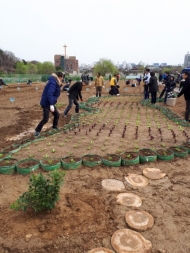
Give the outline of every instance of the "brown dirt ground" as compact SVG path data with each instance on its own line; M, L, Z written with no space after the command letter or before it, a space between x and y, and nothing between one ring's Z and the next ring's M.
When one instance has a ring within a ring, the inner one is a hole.
M25 213L19 212L15 212L9 209L10 204L26 190L29 176L16 175L0 175L0 253L26 253L30 252L37 253L45 252L66 253L84 253L93 248L104 246L111 249L110 240L113 233L118 229L127 228L124 218L126 211L133 209L124 206L118 205L116 199L117 192L110 192L103 189L101 185L102 180L108 178L112 178L120 180L124 182L126 186L126 192L130 192L135 193L141 197L143 201L142 205L139 209L147 211L154 217L155 223L152 229L142 233L144 237L152 242L153 246L152 253L166 252L181 253L190 252L190 236L189 232L190 224L190 216L189 211L190 207L189 196L190 186L189 188L190 174L189 166L190 158L183 159L175 159L171 162L158 162L146 165L138 165L127 168L115 168L101 167L93 168L82 167L75 171L67 171L65 179L65 184L61 189L60 200L56 207L52 212L35 215L30 212ZM32 132L35 126L41 118L41 110L38 105L44 84L33 84L32 86L20 85L21 89L19 93L13 84L0 91L1 100L0 117L0 147L1 149L15 142L9 138L16 137L24 132L26 133L24 137L31 136L30 129ZM155 167L160 169L168 175L163 179L154 181L150 179L148 187L134 189L130 188L125 182L124 177L129 173L133 173L142 174L143 169L147 167ZM173 110L178 114L182 116L184 113L185 104L183 98L180 98ZM58 109L62 113L67 103L67 95L62 93L59 102L65 104ZM94 94L93 84L88 91L83 91L84 100ZM142 94L142 87L138 88L129 88L127 92ZM163 141L169 144L171 137L163 125L166 140ZM61 118L59 124L62 126L69 121L69 118L65 120ZM13 107L9 101L10 97L15 97L15 103ZM27 243L25 239L26 234L32 234L31 239ZM139 136L139 146L142 145L143 132ZM133 141L133 134L129 136L129 143ZM121 94L125 84L121 82ZM179 131L179 139L184 138ZM34 90L36 85L39 89L38 91ZM116 137L113 143L117 145ZM46 126L51 127L51 118L50 123ZM162 116L158 112L158 118ZM107 93L105 89L103 93Z

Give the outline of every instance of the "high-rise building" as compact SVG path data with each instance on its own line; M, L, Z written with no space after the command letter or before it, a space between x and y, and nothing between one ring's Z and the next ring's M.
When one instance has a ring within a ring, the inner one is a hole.
M185 55L184 62L184 66L185 68L190 67L190 56L189 52Z

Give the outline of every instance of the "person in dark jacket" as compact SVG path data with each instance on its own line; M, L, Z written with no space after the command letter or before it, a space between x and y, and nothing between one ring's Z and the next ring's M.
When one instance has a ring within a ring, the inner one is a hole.
M161 82L163 78L162 74L160 74L159 77L159 82Z
M185 120L188 121L189 121L190 111L190 79L189 74L188 72L184 72L183 76L183 80L184 78L185 80L183 84L182 90L180 92L177 97L181 97L179 96L184 95L185 101L186 101L186 105Z
M151 76L149 82L149 93L151 93L151 103L154 104L156 103L156 99L158 90L158 86L157 77L156 77L154 72L151 72L150 75Z
M54 117L53 124L52 128L56 130L58 129L59 112L58 111L55 106L55 105L57 102L58 97L60 96L61 87L62 85L63 75L60 71L56 74L53 73L49 78L48 81L45 86L43 91L41 99L40 104L43 109L43 118L38 125L35 130L35 136L39 136L40 133L44 125L48 122L49 118L49 114L50 112L52 113Z
M117 85L115 86L111 86L111 88L109 92L110 95L115 95L119 96L120 95L119 92L119 86Z
M72 85L67 94L68 94L69 104L65 110L63 114L64 118L65 116L66 118L69 111L72 107L73 103L74 103L76 107L75 110L76 113L79 113L79 105L78 101L80 96L80 100L83 101L81 93L82 89L82 87L88 85L88 82L87 81L83 81L81 82L76 82L76 83Z
M165 104L170 93L172 96L172 93L174 89L175 87L176 89L176 84L175 80L174 75L170 75L169 80L168 79L165 85L165 95L164 102Z
M166 87L168 82L170 82L170 76L169 72L166 72L165 75L165 79L164 77L162 81L165 85L165 86L160 95L159 98L163 98L162 97L166 91Z

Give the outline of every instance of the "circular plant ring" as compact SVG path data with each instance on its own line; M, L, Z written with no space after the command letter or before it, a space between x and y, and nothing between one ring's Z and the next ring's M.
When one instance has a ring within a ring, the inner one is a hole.
M105 190L114 191L120 191L125 189L125 186L123 182L115 179L104 179L106 180L102 180L102 184L103 188L107 189Z
M151 179L155 180L164 178L166 175L165 173L161 172L161 171L160 169L152 168L145 168L143 171L143 175L150 179Z
M117 203L118 203L125 206L132 207L140 207L142 205L142 201L140 197L138 195L131 193L121 193L117 195Z
M136 187L144 187L148 185L148 179L141 175L133 174L128 174L127 178L126 176L125 179L129 185L129 186Z
M86 253L114 253L112 250L104 248L100 247L102 248L96 248L89 251Z
M123 229L116 231L113 235L111 239L111 243L114 249L117 253L149 253L152 248L152 246L151 242L147 240L139 233L129 229Z
M153 227L154 223L154 220L152 216L148 213L144 211L136 210L132 210L128 212L127 212L125 216L126 223L127 223L129 227L138 231L145 231Z

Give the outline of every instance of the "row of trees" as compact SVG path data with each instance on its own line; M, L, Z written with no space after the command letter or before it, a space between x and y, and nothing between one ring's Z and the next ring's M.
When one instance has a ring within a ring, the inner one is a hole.
M50 62L45 62L41 63L41 62L34 63L30 62L26 63L22 61L21 63L20 61L16 63L15 72L19 74L52 74L50 73L55 72L55 66Z
M0 74L7 73L26 74L50 74L53 72L55 72L55 66L50 62L46 62L40 63L42 62L34 61L28 62L23 59L22 60L14 55L12 52L8 51L3 51L1 48L0 51Z

